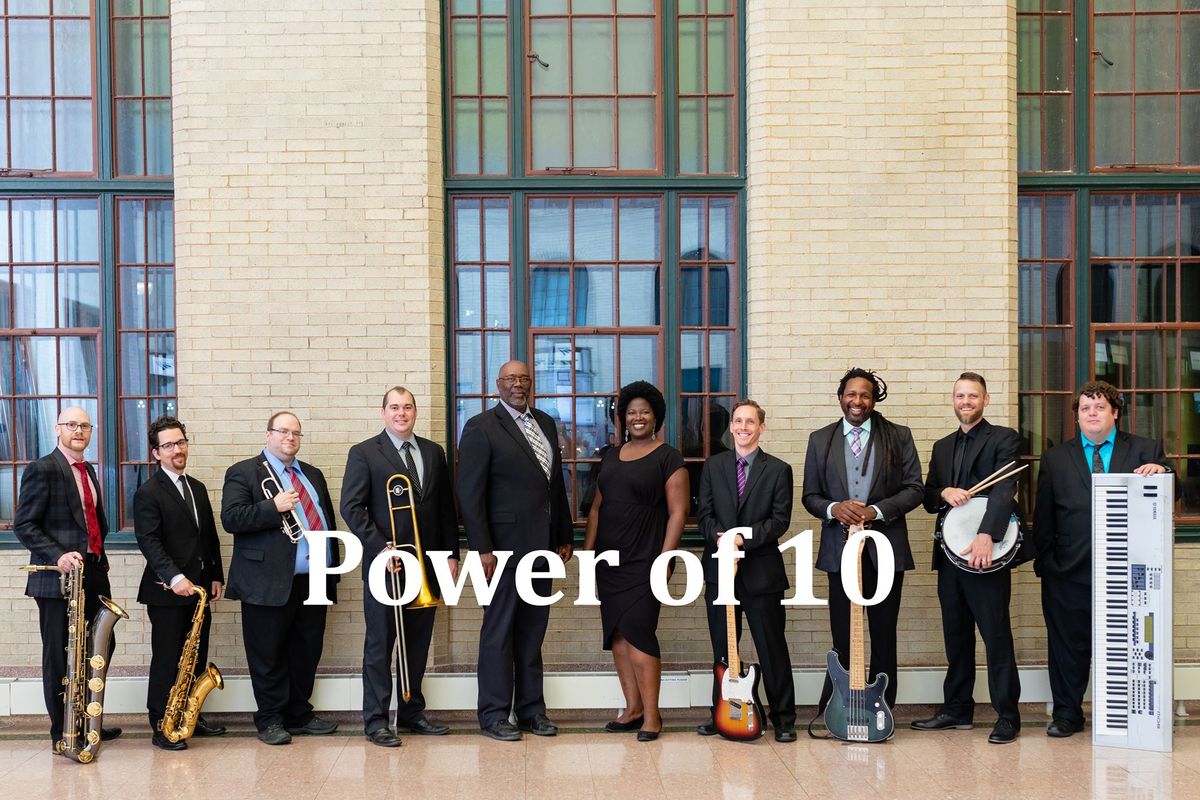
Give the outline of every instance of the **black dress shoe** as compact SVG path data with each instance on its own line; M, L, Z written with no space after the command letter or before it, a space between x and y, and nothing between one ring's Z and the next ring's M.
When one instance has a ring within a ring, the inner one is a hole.
M953 728L960 730L968 730L973 728L972 721L953 716L939 710L933 717L913 721L909 726L915 730L941 730Z
M1014 742L1019 734L1019 728L1013 723L1006 719L999 719L994 726L988 738L988 742L994 744L1004 744Z
M389 748L401 747L402 743L401 738L395 734L392 730L387 727L382 727L373 731L366 733L366 739L372 743L379 746Z
M794 727L788 726L786 727L776 728L774 734L775 741L783 743L792 743L797 741L797 736Z
M609 732L629 732L639 729L642 725L644 720L643 716L639 716L626 722L621 722L618 720L612 720L605 724L605 730Z
M101 741L110 741L120 737L123 731L121 727L101 728Z
M338 724L315 716L302 726L288 726L286 729L289 734L294 735L312 735L316 736L325 735L329 735L337 731Z
M529 732L539 736L555 736L558 732L557 726L552 723L545 714L536 714L531 718L523 720L518 720L517 727L519 730Z
M177 751L186 750L188 746L186 741L182 739L173 743L168 739L159 731L155 731L151 741L152 745L161 749L169 751Z
M280 724L274 724L265 729L258 732L257 737L261 742L270 745L285 745L291 743L292 737L290 733Z
M1048 737L1057 738L1066 738L1083 729L1082 724L1077 725L1065 719L1059 718L1055 718L1047 727L1046 732Z
M197 718L193 735L200 737L211 737L223 735L227 732L227 728L219 724L208 722L202 715Z
M422 716L410 721L397 723L397 729L402 729L411 731L423 735L434 736L447 735L450 730L448 726L433 723L425 717Z
M697 726L696 731L698 735L705 736L711 736L716 735L718 731L714 722L711 720Z
M523 738L521 732L509 722L506 720L502 720L481 728L481 733L491 738L502 741L519 741Z
M636 738L638 742L650 742L658 739L661 731L657 731L639 730Z

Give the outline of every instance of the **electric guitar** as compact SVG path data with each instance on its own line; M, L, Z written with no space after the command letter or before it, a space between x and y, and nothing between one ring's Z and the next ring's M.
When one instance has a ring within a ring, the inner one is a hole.
M734 741L751 741L763 735L764 713L759 697L760 675L756 664L743 664L739 658L736 633L735 607L729 604L726 608L727 625L728 659L719 660L714 664L715 684L720 690L714 706L714 724L721 736Z
M894 735L894 718L884 696L888 680L886 673L879 673L873 682L867 686L864 653L864 606L850 602L850 668L848 672L841 666L836 651L832 650L827 654L827 671L833 686L833 692L824 712L824 721L830 734L840 740L851 742L883 742ZM865 539L859 543L857 557L857 586L862 590L862 558ZM862 530L861 525L850 526L848 537Z

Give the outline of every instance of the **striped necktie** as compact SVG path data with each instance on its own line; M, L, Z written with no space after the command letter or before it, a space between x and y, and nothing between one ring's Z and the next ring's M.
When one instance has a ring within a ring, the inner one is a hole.
M740 500L745 492L747 481L747 471L748 461L743 457L737 457L737 464L736 474L737 486L737 495Z
M519 417L524 434L532 449L545 475L549 479L552 460L540 433L531 414L527 412Z
M861 436L864 428L858 427L852 427L851 430L852 438L850 444L850 449L852 453L856 458L861 454L862 450Z

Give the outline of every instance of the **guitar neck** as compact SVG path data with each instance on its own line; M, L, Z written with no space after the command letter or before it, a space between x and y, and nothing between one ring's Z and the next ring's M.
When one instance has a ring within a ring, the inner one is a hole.
M736 624L735 606L729 604L726 608L727 620L727 652L729 672L735 678L741 674ZM737 563L735 560L733 574L736 578L737 568Z
M852 690L864 690L866 685L865 645L864 630L864 607L851 601L850 606L850 648L849 685ZM863 588L862 569L862 559L865 540L859 543L856 561L857 569L856 585L861 596Z

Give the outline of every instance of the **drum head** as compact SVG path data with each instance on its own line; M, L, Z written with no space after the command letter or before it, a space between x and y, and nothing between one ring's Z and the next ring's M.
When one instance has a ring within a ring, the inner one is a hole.
M988 497L979 496L971 499L964 505L950 508L944 515L940 529L943 550L950 561L962 570L973 572L990 572L1003 568L1014 556L1021 538L1016 515L1011 517L1003 540L993 543L992 566L986 569L974 569L968 566L967 558L959 554L972 544L986 513Z

